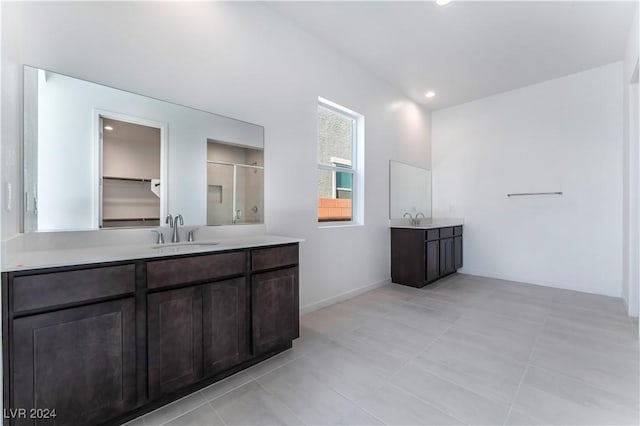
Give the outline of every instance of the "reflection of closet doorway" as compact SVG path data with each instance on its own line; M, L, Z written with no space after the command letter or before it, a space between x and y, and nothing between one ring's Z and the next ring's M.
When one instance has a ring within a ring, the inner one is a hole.
M125 227L159 226L161 217L165 215L166 193L164 174L163 151L166 127L161 123L151 122L109 113L98 113L98 120L100 133L99 165L98 212L100 228Z

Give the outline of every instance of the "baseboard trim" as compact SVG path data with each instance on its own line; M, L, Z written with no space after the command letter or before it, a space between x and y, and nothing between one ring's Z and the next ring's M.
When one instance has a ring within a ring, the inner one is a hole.
M387 278L364 286L324 299L320 301L305 305L300 308L300 315L303 315L336 303L355 297L366 292L383 286L391 283L391 278Z
M580 292L618 298L624 300L621 294L616 294L598 293L589 291L568 285L565 285L555 282L533 281L524 279L522 277L512 276L504 274L491 273L483 271L472 270L465 268L457 272L461 274L478 276L482 277L499 279L503 280L548 287Z

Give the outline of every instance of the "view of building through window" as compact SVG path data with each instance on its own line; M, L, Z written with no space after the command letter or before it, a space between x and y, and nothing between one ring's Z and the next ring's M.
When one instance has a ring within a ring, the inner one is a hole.
M351 221L353 217L354 184L356 170L355 157L357 125L357 118L324 104L320 102L318 109L318 165L319 169L318 186L318 222L345 221Z

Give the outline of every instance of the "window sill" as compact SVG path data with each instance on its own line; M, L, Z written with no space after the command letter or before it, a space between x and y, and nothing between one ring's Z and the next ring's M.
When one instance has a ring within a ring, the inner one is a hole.
M322 222L318 224L318 229L335 228L341 228L360 227L364 226L364 223L354 222Z

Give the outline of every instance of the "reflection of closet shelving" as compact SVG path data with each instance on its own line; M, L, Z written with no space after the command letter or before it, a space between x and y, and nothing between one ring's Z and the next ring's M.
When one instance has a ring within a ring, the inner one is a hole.
M110 176L104 176L103 179L112 180L130 181L144 183L151 183L153 179L139 178L122 177ZM155 186L159 186L161 184L156 182Z
M158 215L159 209L159 198L151 191L152 179L114 176L103 176L103 227L140 226L159 226L160 220Z

